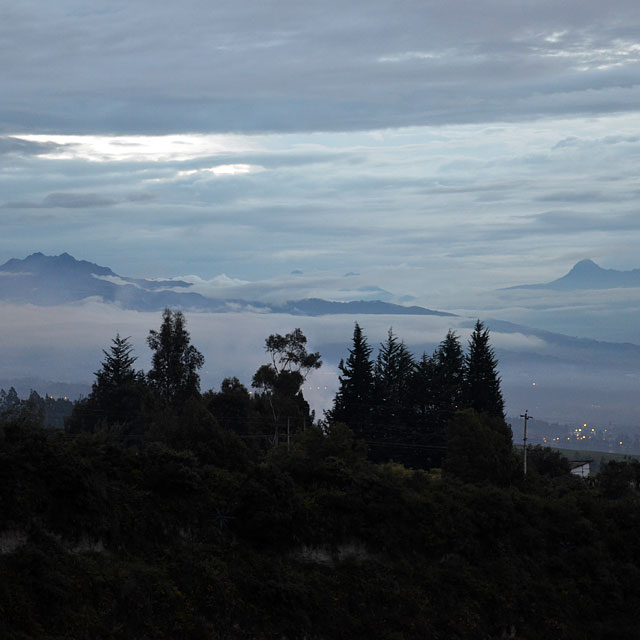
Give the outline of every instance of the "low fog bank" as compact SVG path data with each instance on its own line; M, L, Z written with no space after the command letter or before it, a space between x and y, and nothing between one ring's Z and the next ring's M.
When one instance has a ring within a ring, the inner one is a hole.
M492 317L567 335L604 341L640 343L640 325L637 320L640 313L640 288L621 288L568 291L534 290L521 289L489 291L480 294L467 292L462 300L459 292L454 297L430 299L431 304L451 312L466 315L478 313L486 317ZM425 301L420 299L415 304L421 304Z
M308 338L308 349L322 353L324 366L307 379L304 394L319 416L330 406L338 384L338 361L347 355L356 319L360 324L374 349L384 340L390 327L418 357L424 351L430 354L451 327L457 332L465 348L474 319L424 316L339 316L305 317L276 314L240 313L186 313L187 326L195 346L204 354L206 361L201 374L202 389L217 388L226 376L236 376L248 387L255 369L267 361L264 346L265 338L272 333L286 333L299 326ZM541 419L571 423L584 420L623 424L634 429L640 408L637 393L640 382L640 369L634 369L636 347L619 345L553 343L538 335L500 329L492 332L492 342L500 361L499 366L508 413L517 415L527 409ZM148 371L152 354L145 342L150 329L160 328L161 313L137 312L90 300L81 304L43 308L30 305L2 305L3 332L0 336L0 379L6 383L28 379L88 386L114 336L130 336L138 359L136 366ZM58 395L48 382L48 388L37 388L37 392Z

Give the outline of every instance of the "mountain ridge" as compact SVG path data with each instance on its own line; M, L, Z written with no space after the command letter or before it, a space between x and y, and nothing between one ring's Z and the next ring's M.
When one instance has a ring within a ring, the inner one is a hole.
M315 316L341 314L368 314L456 316L449 313L416 306L404 306L378 300L357 300L342 302L313 298L290 300L284 303L268 303L237 298L209 297L193 291L175 291L174 288L187 289L193 284L182 280L153 280L121 276L109 268L84 260L78 260L66 252L56 256L47 256L38 251L22 259L12 258L0 266L0 300L8 302L29 303L39 306L51 306L81 301L91 297L97 297L108 303L115 303L126 309L141 311L157 311L169 307L185 310L221 313L243 310L267 313L284 313L301 316Z

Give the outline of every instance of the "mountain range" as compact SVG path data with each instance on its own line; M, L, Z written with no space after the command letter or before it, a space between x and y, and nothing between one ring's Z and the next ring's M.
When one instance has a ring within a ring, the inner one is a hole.
M454 315L417 306L404 306L378 300L362 300L339 302L315 298L288 301L284 303L269 303L232 298L209 297L189 290L193 283L178 279L156 280L126 277L115 273L109 268L75 258L67 253L56 256L48 256L41 253L34 253L23 259L11 259L0 267L0 300L16 303L28 303L40 306L52 306L77 302L90 298L97 298L104 302L117 304L125 309L140 311L157 311L169 307L174 309L216 312L256 311L266 313L283 313L299 316L339 315L348 314L453 316Z
M37 252L24 259L12 259L0 266L0 298L4 333L0 338L0 376L6 386L36 387L42 393L62 393L55 384L66 380L65 396L84 392L67 386L72 382L89 383L105 346L117 331L130 337L144 369L148 351L144 336L157 320L154 313L168 307L192 312L188 321L195 342L207 357L207 368L202 374L203 389L217 386L226 375L250 376L260 361L263 340L268 333L300 326L322 355L326 368L315 388L304 393L319 412L328 407L335 389L337 364L347 353L355 319L359 321L375 350L390 326L418 358L422 352L431 353L450 328L459 333L464 344L476 317L482 317L492 334L508 408L516 416L527 408L537 418L570 423L574 420L635 425L638 417L637 392L640 379L640 345L573 337L551 330L534 329L526 322L510 322L472 308L460 315L377 300L337 302L318 298L307 298L281 303L208 296L193 290L197 285L185 279L147 279L122 276L108 268L64 254L50 257ZM610 283L621 281L610 274L629 273L602 269L589 261L583 261L555 283L576 288L575 298L584 298L579 288L595 287L604 271ZM560 290L526 297L562 297L563 306L569 295ZM585 316L570 309L565 314L569 319Z

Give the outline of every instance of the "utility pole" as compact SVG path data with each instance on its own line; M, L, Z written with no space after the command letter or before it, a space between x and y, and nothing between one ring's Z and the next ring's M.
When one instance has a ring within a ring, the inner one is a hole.
M291 450L290 449L290 419L291 418L287 417L287 451Z
M525 413L519 416L524 419L524 435L523 439L524 449L524 475L527 476L527 421L532 418L528 414L528 410L525 410Z

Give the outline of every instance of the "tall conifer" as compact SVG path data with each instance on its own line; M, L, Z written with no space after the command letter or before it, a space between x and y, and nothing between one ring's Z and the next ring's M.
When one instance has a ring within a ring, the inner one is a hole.
M433 357L434 366L433 373L433 387L434 409L437 421L440 425L444 425L455 411L461 407L466 367L464 354L458 336L450 329L445 338L440 344Z
M504 418L504 402L500 386L500 378L497 371L497 362L493 349L489 343L489 331L479 319L477 321L469 341L469 349L466 358L466 372L464 390L464 401L466 406L475 410L479 413L485 413L489 415Z
M329 413L329 418L334 422L344 422L353 430L356 436L364 438L371 419L372 412L374 380L373 375L373 364L370 358L372 348L368 345L366 337L356 321L353 336L353 344L346 362L341 360L339 366L341 373L339 377L340 386L335 398L333 408Z

